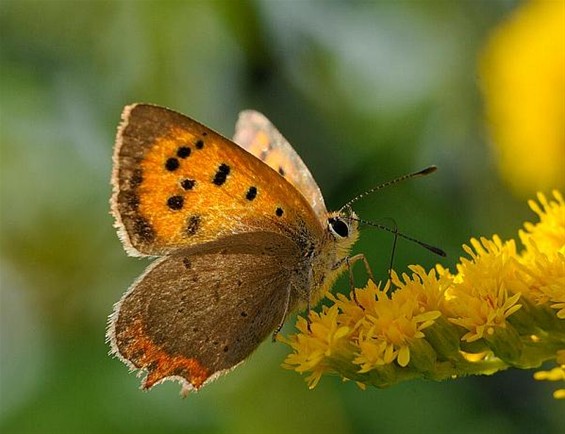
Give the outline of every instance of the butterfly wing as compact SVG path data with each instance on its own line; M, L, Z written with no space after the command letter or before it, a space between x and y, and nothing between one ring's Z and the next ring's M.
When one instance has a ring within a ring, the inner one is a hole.
M121 239L127 251L133 255L165 255L178 249L213 241L230 235L259 231L281 233L298 241L318 239L322 236L322 228L314 211L304 196L290 183L261 161L232 142L190 118L165 108L144 104L137 104L125 107L118 132L114 154L112 210Z
M298 256L298 249L287 237L269 234L255 234L251 245L249 235L238 235L227 239L220 250L196 248L189 252L182 251L155 261L130 289L116 306L110 321L108 336L114 353L132 368L148 371L141 387L148 389L165 379L181 381L184 390L197 389L205 383L234 368L252 353L284 317L291 276L291 269Z
M314 210L321 222L327 217L327 210L320 190L308 168L290 144L265 116L256 111L248 110L240 113L234 137L235 142L277 171L299 190Z

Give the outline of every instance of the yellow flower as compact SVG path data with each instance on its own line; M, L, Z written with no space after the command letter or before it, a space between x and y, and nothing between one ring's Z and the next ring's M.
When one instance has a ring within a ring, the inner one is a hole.
M517 255L514 241L510 241L503 244L498 236L494 236L492 241L483 238L479 241L471 238L471 244L475 251L467 245L463 245L463 249L471 256L472 260L462 258L461 263L457 265L458 273L457 284L453 285L447 292L450 313L448 317L451 322L464 328L468 331L461 339L471 343L488 335L494 335L496 327L506 328L507 324L506 319L522 306L517 303L523 288L522 279L514 259Z
M357 298L364 310L364 319L358 328L358 335L357 342L360 351L353 363L361 365L361 372L367 372L377 366L389 364L395 361L402 367L406 367L410 361L410 346L414 340L424 338L422 330L432 325L434 320L441 315L439 311L426 311L422 312L416 299L403 296L403 288L399 287L390 298L386 295L389 285L384 290L380 290L373 282L369 282L365 290L356 292L364 292L371 295L368 303L363 304L360 300L364 300L367 296L359 294Z
M544 253L549 254L556 252L560 252L565 254L565 203L563 197L558 191L554 190L553 195L555 201L549 202L543 193L538 193L538 200L541 205L541 207L533 200L528 201L529 207L540 217L540 223L534 224L527 222L524 225L525 230L519 230L520 239L528 251L531 247L532 242L536 244L536 249ZM565 160L565 153L563 156Z
M307 382L313 388L324 374L338 374L363 386L368 384L380 387L415 378L441 380L472 374L489 374L511 367L527 368L538 367L545 361L556 359L559 366L553 370L536 373L537 379L563 379L565 372L565 232L565 204L559 192L553 192L554 200L549 201L541 194L530 205L541 220L536 224L526 223L520 237L525 247L524 251L518 253L515 240L503 241L498 237L474 239L462 247L468 257L461 258L455 275L438 265L428 272L421 266L410 266L411 274L404 273L400 276L393 272L389 281L384 286L369 282L365 288L355 290L355 296L328 295L334 305L322 308L322 313L310 312L310 327L303 317L297 323L298 333L282 340L291 346L294 352L287 357L284 366L300 373L310 373ZM554 396L565 397L565 389L559 389Z
M286 339L279 334L277 339L291 346L296 352L287 357L284 367L290 367L298 372L313 372L306 380L310 388L314 388L323 374L333 372L333 368L328 361L334 353L346 352L343 343L347 343L347 337L350 332L349 327L339 326L336 320L338 313L337 306L328 308L324 308L322 313L310 312L310 326L306 319L299 317L297 324L300 333Z
M479 69L483 87L488 124L495 147L502 176L515 192L521 195L528 195L537 190L565 186L565 85L565 1L531 0L525 2L493 32L481 56Z
M437 310L446 313L446 307L445 292L452 285L453 277L448 271L438 266L438 270L432 269L428 274L420 265L413 265L408 268L414 273L410 276L404 272L400 278L394 271L390 279L397 288L402 288L402 291L395 291L395 297L399 298L403 297L412 299L417 303L417 307L420 312L432 310Z
M527 276L527 290L523 295L536 304L549 303L551 308L558 309L557 317L565 320L565 203L560 193L554 190L553 195L555 201L549 202L543 194L538 194L538 200L542 207L533 201L529 201L530 208L539 216L541 222L534 224L528 222L524 224L525 230L519 230L520 239L526 247L519 260L525 265L525 272Z

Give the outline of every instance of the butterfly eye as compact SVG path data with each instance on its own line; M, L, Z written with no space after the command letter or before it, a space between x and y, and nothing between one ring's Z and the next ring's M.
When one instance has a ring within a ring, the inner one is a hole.
M328 219L329 228L331 232L335 235L340 238L344 238L348 237L349 233L349 226L342 220L341 219L332 217Z

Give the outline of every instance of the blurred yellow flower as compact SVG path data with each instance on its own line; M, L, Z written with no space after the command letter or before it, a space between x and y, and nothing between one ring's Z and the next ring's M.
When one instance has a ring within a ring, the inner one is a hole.
M480 58L480 74L485 100L486 117L498 159L499 168L504 179L518 195L527 196L536 191L554 187L563 188L565 184L565 3L561 0L529 0L520 7L493 32Z
M537 224L526 223L519 235L525 248L519 253L514 240L504 242L497 236L470 240L470 245L462 246L469 258L461 258L455 275L438 265L428 273L422 266L410 266L411 275L405 273L400 276L393 272L390 280L384 285L369 282L364 289L355 289L355 296L329 295L333 305L324 307L321 313L310 312L309 321L299 317L297 325L299 332L281 340L291 346L294 352L287 357L284 366L300 373L310 373L307 382L313 388L324 374L335 374L363 385L382 387L413 378L440 380L471 374L490 374L509 367L528 368L537 367L549 360L556 360L559 366L551 370L536 373L535 379L560 380L565 379L565 203L561 194L555 190L551 201L540 193L537 202L530 201L530 206L540 219ZM556 398L565 397L565 388L554 393Z
M565 350L558 350L557 353L556 362L558 366L548 371L539 371L534 374L534 379L542 381L544 380L549 381L565 381ZM557 399L565 399L565 388L555 390L553 396Z

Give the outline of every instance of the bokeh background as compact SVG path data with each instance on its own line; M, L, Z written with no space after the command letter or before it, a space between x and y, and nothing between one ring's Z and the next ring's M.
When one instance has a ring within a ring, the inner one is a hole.
M335 209L357 193L393 177L436 163L439 173L390 188L362 200L355 209L363 218L383 223L394 220L401 230L447 250L449 257L441 260L421 248L399 240L394 265L401 272L411 263L452 266L462 253L461 245L472 236L500 234L503 239L514 237L524 221L535 219L525 200L564 185L565 133L565 8L563 0L520 2L506 0L476 1L19 1L3 0L0 4L0 172L1 176L0 427L1 433L502 433L559 432L565 425L564 405L551 397L552 386L532 380L532 371L514 371L441 383L415 381L384 389L359 390L356 385L325 377L317 388L309 391L300 376L279 366L290 349L267 341L243 366L183 401L177 383L165 383L146 393L138 390L139 379L109 355L104 339L107 314L148 261L127 257L113 229L108 207L113 139L123 105L135 102L150 102L174 108L231 137L238 111L252 107L265 113L296 148L317 179L329 208ZM378 278L385 277L392 246L390 234L366 229L354 251L366 253ZM335 290L347 291L347 283L340 279ZM293 331L293 317L283 331ZM360 266L358 280L366 279Z

